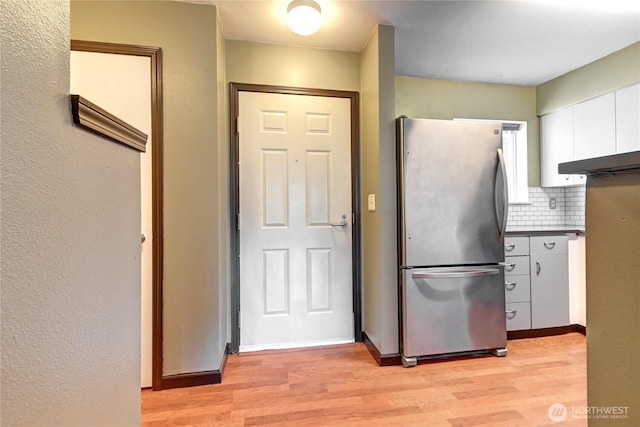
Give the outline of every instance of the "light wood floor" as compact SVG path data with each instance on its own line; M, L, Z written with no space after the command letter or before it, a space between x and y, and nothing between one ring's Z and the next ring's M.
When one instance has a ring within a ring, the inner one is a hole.
M572 408L586 407L586 337L576 333L559 336L508 341L508 357L500 358L490 356L423 364L413 368L394 367L378 367L362 343L312 349L258 352L229 356L222 384L154 392L146 390L142 391L142 426L244 426L266 425L309 426L346 425L353 426L533 426L586 426L586 420L571 416ZM563 403L568 409L567 420L561 424L552 422L548 415L548 408L555 403Z

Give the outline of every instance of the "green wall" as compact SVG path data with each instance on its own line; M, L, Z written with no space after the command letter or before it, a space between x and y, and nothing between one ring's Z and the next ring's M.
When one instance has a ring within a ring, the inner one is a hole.
M364 307L364 332L382 355L398 353L397 255L396 240L397 221L395 139L395 129L393 103L394 97L394 27L380 25L374 31L361 53L361 154L362 258L362 267ZM370 212L367 208L367 196L375 193L376 211Z
M358 53L260 43L232 40L226 40L226 80L229 82L317 88L325 89L355 91L360 91L360 54Z
M395 80L395 114L411 117L441 119L466 118L527 121L528 163L528 186L540 186L539 120L536 114L536 91L535 87L481 83L460 82L397 76Z
M640 81L640 41L603 58L586 65L536 87L537 107L537 114L541 116L563 108L618 89Z

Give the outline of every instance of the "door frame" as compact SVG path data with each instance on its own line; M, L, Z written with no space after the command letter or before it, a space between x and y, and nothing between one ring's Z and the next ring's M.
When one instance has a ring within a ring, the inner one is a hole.
M163 144L162 58L162 48L156 47L76 40L71 40L69 49L77 51L150 57L151 67L150 71L151 87L152 183L152 219L153 239L152 264L152 390L162 390L163 348L163 325L162 321L163 279Z
M230 352L235 353L239 352L240 337L240 240L238 227L239 209L239 135L238 131L239 97L240 92L250 92L299 95L340 98L350 99L351 179L351 196L354 219L352 226L352 271L354 331L354 341L359 342L363 341L362 326L361 279L360 262L361 258L360 195L359 101L359 93L350 91L249 84L231 82L230 87L230 113L229 117L230 141L230 243L231 269L230 273L231 289L230 295L231 309L231 341Z

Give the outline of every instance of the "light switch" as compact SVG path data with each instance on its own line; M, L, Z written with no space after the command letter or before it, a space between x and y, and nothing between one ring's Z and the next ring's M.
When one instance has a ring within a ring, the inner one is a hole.
M369 212L373 212L376 210L375 203L375 194L369 194L368 197L368 210Z

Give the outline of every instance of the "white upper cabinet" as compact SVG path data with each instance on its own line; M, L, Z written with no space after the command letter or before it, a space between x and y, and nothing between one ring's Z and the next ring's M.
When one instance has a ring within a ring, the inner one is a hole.
M640 151L640 82L634 85L611 92L547 115L540 117L541 187L553 187L586 184L586 175L562 175L557 173L558 163L606 156L633 151Z
M572 108L568 108L540 117L541 139L541 187L547 187L568 186L575 184L573 175L561 174L558 173L558 163L573 161L574 121Z
M610 155L616 153L616 106L615 93L611 92L606 94L575 105L573 106L574 128L574 160L579 160Z
M621 89L615 92L616 134L616 148L615 153L622 153L640 150L640 83Z

